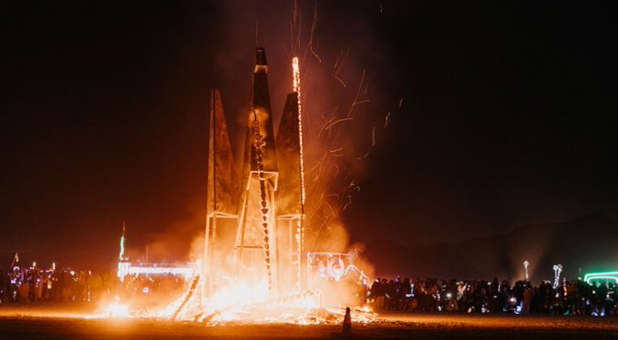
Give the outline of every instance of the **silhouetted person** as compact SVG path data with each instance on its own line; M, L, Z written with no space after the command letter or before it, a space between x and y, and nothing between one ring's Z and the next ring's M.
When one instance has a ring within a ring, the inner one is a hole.
M342 333L344 335L351 335L351 311L349 307L346 307L346 311L343 322Z

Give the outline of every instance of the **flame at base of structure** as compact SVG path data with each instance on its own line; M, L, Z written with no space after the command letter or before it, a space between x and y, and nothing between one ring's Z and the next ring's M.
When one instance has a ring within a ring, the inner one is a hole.
M230 286L220 290L201 306L199 300L196 288L199 284L199 277L195 277L185 292L174 301L162 309L147 311L132 311L129 305L121 303L117 296L114 301L103 308L100 316L111 318L145 318L178 321L190 321L200 323L207 326L214 326L222 324L265 324L276 323L306 325L319 324L337 324L343 321L345 314L345 307L321 307L322 295L320 291L313 290L277 297L269 297L266 282L256 287L250 287L244 284ZM366 323L374 321L377 315L367 307L352 308L352 318L355 322Z
M254 287L244 284L231 285L220 290L205 302L203 306L199 305L198 298L193 293L197 278L192 287L168 308L161 316L177 320L193 321L208 325L215 325L225 323L287 323L304 325L334 322L341 322L345 314L345 308L322 308L322 293L317 290L311 290L280 296L270 296L267 282L265 281ZM375 319L375 314L369 309L356 308L354 311L357 322L369 322Z
M102 315L108 318L126 318L131 316L129 306L120 302L119 296L114 297L114 301L103 308Z

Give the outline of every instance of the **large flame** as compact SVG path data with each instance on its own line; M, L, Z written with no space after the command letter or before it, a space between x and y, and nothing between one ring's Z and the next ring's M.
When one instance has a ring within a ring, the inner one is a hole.
M261 282L255 283L248 279L226 280L227 284L217 290L201 306L195 287L200 279L197 274L186 286L185 291L173 301L162 308L146 309L121 300L118 295L114 297L113 301L102 308L96 317L117 318L150 318L166 320L192 321L208 325L215 325L223 323L285 323L301 325L342 322L345 314L345 306L323 306L323 290L309 290L287 294L275 295L269 292L268 284L266 276ZM360 306L352 309L352 315L355 322L367 323L375 320L376 316L367 306ZM338 294L337 291L329 294Z

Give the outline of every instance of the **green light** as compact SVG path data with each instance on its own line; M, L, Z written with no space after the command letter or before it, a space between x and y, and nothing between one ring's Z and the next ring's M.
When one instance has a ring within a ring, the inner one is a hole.
M584 281L590 285L590 281L595 280L601 279L614 280L617 284L618 282L618 271L614 271L610 272L589 273L584 276Z

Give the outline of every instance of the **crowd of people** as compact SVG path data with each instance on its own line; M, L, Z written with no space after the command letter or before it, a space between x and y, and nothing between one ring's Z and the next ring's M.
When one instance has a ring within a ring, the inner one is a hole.
M496 278L490 281L481 280L469 281L426 279L397 278L393 280L377 278L369 288L368 299L376 311L424 312L496 313L535 314L607 316L617 314L616 284L609 281L588 284L581 280L568 281L563 280L554 287L554 283L545 281L534 287L529 281L517 281L512 285L506 280L500 281Z
M378 278L368 287L363 284L365 293L360 292L358 296L367 296L366 301L377 311L417 312L432 313L438 312L535 314L609 316L618 314L616 293L618 288L615 282L600 281L589 284L580 279L571 281L564 280L557 282L544 281L535 286L528 281L517 281L512 285L506 280L500 281L496 278L490 281L481 280L467 281L431 279L397 279ZM121 283L115 272L97 273L89 270L55 269L43 269L33 266L14 265L7 273L0 272L0 304L46 302L71 303L96 303L118 297L125 301L131 301L136 305L147 300L167 303L169 298L181 294L187 283L182 276L160 275L154 277L146 275L127 275ZM140 299L147 296L152 299Z
M88 303L96 301L105 296L111 295L118 285L118 280L113 273L101 274L86 270L58 269L54 268L46 269L37 268L36 266L19 266L15 265L6 273L0 271L0 303L22 303L45 302L74 303Z
M141 297L154 297L149 301L166 301L166 297L180 294L186 282L183 277L168 275L159 275L155 277L144 275L139 276L129 275L121 282L114 271L109 271L101 273L88 270L57 269L55 268L43 269L32 266L24 266L14 265L7 273L0 271L0 304L49 302L60 303L97 303L101 301L108 301L115 297L119 297L124 301L132 301L139 302Z

